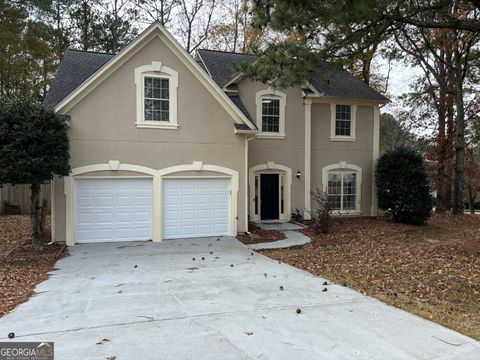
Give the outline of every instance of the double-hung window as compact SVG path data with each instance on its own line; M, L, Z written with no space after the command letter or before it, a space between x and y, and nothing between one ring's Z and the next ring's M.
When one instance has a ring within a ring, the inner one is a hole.
M355 127L356 125L356 105L342 104L331 104L331 140L338 141L353 141L357 138L355 137L356 131Z
M352 128L352 114L350 105L336 105L335 129L335 136L351 136Z
M144 121L157 121L170 122L170 105L169 82L169 78L146 76L144 78Z
M143 65L135 68L136 102L136 127L141 128L176 129L179 127L177 116L177 101L178 73L173 69L168 67L157 61L153 61L151 64Z
M258 135L259 138L274 138L281 139L285 137L285 123L286 101L286 94L276 89L269 88L267 89L261 90L256 93L257 119L258 128L262 131Z
M264 97L262 100L262 132L275 133L279 133L280 129L280 99L268 98Z

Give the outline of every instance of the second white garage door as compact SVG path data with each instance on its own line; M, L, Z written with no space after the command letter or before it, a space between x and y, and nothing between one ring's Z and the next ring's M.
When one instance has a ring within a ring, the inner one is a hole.
M229 235L230 213L230 203L231 199L229 179L203 178L203 179L198 178L194 179L163 179L163 238L168 239L195 237L203 237L223 235Z

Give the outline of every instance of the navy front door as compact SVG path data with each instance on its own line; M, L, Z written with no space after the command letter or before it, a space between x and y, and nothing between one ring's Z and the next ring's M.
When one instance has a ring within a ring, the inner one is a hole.
M279 220L279 174L260 174L261 182L261 220Z

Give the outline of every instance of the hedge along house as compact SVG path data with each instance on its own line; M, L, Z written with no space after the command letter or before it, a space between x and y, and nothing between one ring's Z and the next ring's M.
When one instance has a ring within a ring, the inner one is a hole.
M320 69L303 86L279 90L246 78L235 71L235 62L255 60L249 55L200 50L193 59L160 24L154 23L117 55L70 50L66 52L45 101L70 120L71 176L52 181L52 233L54 240L72 245L76 243L174 239L179 238L233 235L247 230L248 221L290 221L292 211L298 209L307 217L311 206L310 191L317 186L327 190L336 212L355 215L376 215L376 203L373 187L373 164L378 156L379 138L379 105L386 102L385 98L346 72L330 72Z

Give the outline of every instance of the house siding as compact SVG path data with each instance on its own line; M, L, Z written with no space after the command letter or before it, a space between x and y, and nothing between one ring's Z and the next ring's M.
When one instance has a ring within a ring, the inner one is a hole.
M353 100L339 99L328 100L323 98L317 99L313 98L311 112L311 190L323 189L322 176L322 171L325 166L345 162L362 167L361 206L361 216L371 216L372 198L373 134L373 104ZM303 103L302 90L298 87L293 87L286 89L282 89L286 96L285 139L265 139L259 138L252 140L249 144L249 169L254 166L271 162L289 167L292 172L291 201L291 210L294 214L297 208L301 214L305 207L305 107ZM331 119L330 104L338 102L357 105L356 129L356 141L330 141ZM256 114L256 93L261 90L268 89L267 85L246 78L239 81L239 96L250 114L255 118ZM301 171L300 179L296 178L297 171Z
M225 167L235 170L239 173L238 212L238 231L246 231L246 225L244 219L245 175L245 140L243 135L235 135L233 129L234 121L222 106L195 76L157 35L146 39L143 47L131 57L67 112L71 117L71 125L69 130L72 168L97 164L106 164L110 160L118 160L124 164L131 164L156 169L202 161L206 164ZM140 129L135 126L136 118L136 102L134 76L134 68L158 61L178 72L178 108L177 112L179 128L175 130L157 129ZM66 205L63 180L55 180L55 231L56 241L65 241L66 231L65 211ZM209 174L198 171L195 176L203 176ZM115 176L122 176L115 171ZM100 175L93 173L89 175Z
M311 171L312 177L311 186L313 191L317 187L321 190L324 185L322 182L322 170L325 166L342 162L346 162L350 164L356 165L362 168L361 215L366 216L370 215L372 203L372 182L373 150L373 106L365 106L357 105L356 133L357 141L331 141L330 136L331 116L329 103L314 103L312 106L312 162Z
M305 124L304 117L305 111L303 103L302 92L299 87L292 87L279 90L286 94L285 122L285 139L270 139L258 138L249 142L249 168L270 162L289 167L292 172L291 201L291 209L294 213L297 208L301 214L304 207L304 182L303 175L299 180L294 176L298 170L303 174L305 173L304 165L305 161ZM265 90L269 87L262 83L245 78L239 82L239 96L247 109L256 122L256 93L261 90Z

